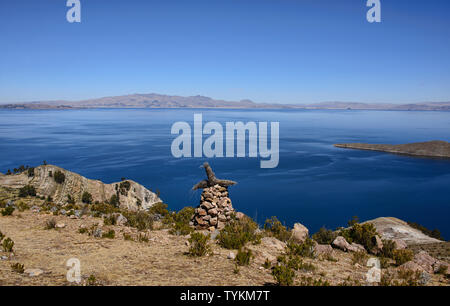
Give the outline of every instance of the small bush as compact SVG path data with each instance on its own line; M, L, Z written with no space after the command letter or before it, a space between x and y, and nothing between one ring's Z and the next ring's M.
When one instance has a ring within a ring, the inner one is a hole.
M354 252L352 256L352 264L357 264L365 266L367 262L368 258L368 257L367 253L362 251L357 251L359 252Z
M393 254L395 250L395 242L391 240L382 240L383 244L383 247L381 252L381 256L384 257L389 258L393 258Z
M69 194L67 194L67 203L71 205L74 205L75 203L75 199Z
M179 212L172 214L171 218L173 219L172 228L170 231L171 234L178 235L186 235L190 234L193 230L193 229L189 224L190 221L195 211L193 207L184 207L184 208L179 211Z
M152 216L147 213L143 211L134 212L128 211L124 211L123 213L124 215L127 219L127 225L136 228L140 231L143 231L148 229L152 230L153 228L153 220Z
M54 181L59 184L60 184L64 183L65 179L65 174L59 170L57 170L53 175Z
M241 266L245 266L249 265L250 261L253 256L251 250L247 250L239 249L235 259L237 265Z
M288 242L287 246L286 247L286 253L290 255L297 255L303 257L315 258L314 257L314 248L315 244L313 240L309 238L306 238L304 242L302 244L298 244L293 242Z
M82 198L82 202L86 204L91 204L93 200L92 196L89 192L85 191L84 193L83 191Z
M271 268L271 264L272 265L269 259L267 257L263 265L264 268L267 269Z
M351 220L348 221L348 226L350 227L354 226L354 225L359 223L359 217L357 216L353 216Z
M127 233L123 233L123 236L124 240L129 241L134 241L133 237L129 234Z
M49 219L51 220L47 220L46 223L45 228L46 230L55 229L56 227L56 220L54 219Z
M111 229L109 231L102 234L102 238L114 239L115 237L115 231Z
M88 229L84 227L83 228L79 228L78 232L81 234L84 234L88 232Z
M327 281L322 280L322 278L316 279L314 279L311 277L302 276L300 283L300 286L313 286L317 287L330 286L330 283Z
M109 202L109 204L115 207L119 207L120 205L119 196L118 196L115 194L113 194L110 199Z
M137 238L138 242L143 242L148 243L149 241L149 239L147 235L140 233L139 234Z
M29 178L30 177L34 177L35 173L35 168L29 168L27 172Z
M276 238L281 241L286 241L290 238L291 234L289 230L284 226L282 224L277 218L277 217L273 216L271 219L267 219L265 222L264 227L265 231Z
M160 215L164 217L168 215L169 213L168 209L168 205L161 202L160 203L156 203L149 208L148 213L154 215Z
M3 239L2 247L4 252L11 252L13 251L14 241L12 239L8 238L7 237L4 241Z
M354 242L363 245L368 252L375 246L374 241L374 237L378 234L374 225L370 223L361 224L355 223L351 228L347 229L341 229L340 234L350 243Z
M30 206L26 203L22 201L18 201L17 203L17 207L20 212L22 212L26 210L30 209Z
M438 268L437 272L436 273L436 274L440 274L445 275L447 274L448 266L444 265L441 264Z
M209 239L210 239L210 235L203 235L202 233L194 232L188 240L190 244L189 253L189 255L199 257L203 256L209 253L210 251L210 247L208 243Z
M4 235L0 230L0 243L2 241L5 236Z
M24 265L19 263L14 263L16 264L11 264L12 271L17 273L22 274L24 273Z
M27 185L19 189L19 197L36 196L36 190L34 186L30 185Z
M274 278L277 284L281 286L289 286L293 285L295 274L295 273L292 269L285 265L281 264L278 265L273 267L272 270L272 275Z
M14 207L10 206L7 207L1 211L2 216L11 216L13 213L15 209Z
M111 215L104 216L103 221L104 219L104 225L116 225L116 218L115 216L111 214Z
M245 246L246 243L251 242L257 242L261 238L255 233L259 226L250 218L245 215L242 219L238 220L233 220L225 225L226 226L222 229L217 237L218 243L223 247L229 249L239 249Z
M91 274L86 281L86 286L97 286L98 284L95 276Z
M393 253L393 258L395 261L396 266L399 266L413 259L413 253L411 250L407 250L405 249L403 250L395 250Z
M331 244L337 236L337 234L332 231L323 227L319 229L319 231L312 235L312 239L314 239L317 243L322 244Z

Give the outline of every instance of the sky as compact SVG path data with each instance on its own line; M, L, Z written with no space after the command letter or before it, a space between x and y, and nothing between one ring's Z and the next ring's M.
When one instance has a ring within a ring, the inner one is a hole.
M235 101L243 99L271 103L311 103L327 101L397 103L411 103L427 101L450 101L450 0L381 0L381 23L369 23L366 18L367 11L366 0L141 0L81 0L81 23L69 23L66 19L66 0L0 0L0 103L48 100L76 100L139 93L156 93L187 96L200 95Z

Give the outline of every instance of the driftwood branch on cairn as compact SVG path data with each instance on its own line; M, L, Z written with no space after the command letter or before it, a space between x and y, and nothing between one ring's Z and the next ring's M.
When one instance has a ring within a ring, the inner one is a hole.
M237 182L229 180L217 179L213 171L208 162L206 162L202 165L205 169L207 177L207 179L201 181L192 187L193 190L202 189L210 187L217 185L224 187L228 187L237 184Z

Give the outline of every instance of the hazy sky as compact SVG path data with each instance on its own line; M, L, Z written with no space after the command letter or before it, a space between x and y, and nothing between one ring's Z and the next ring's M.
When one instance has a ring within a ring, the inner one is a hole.
M366 0L171 0L82 0L81 23L68 23L66 19L66 0L0 0L0 102L67 99L71 100L136 93L155 93L185 95L204 95L227 100L251 99L258 102L307 103L326 101L392 102L450 101L450 0L382 0L382 24L369 24L366 19Z

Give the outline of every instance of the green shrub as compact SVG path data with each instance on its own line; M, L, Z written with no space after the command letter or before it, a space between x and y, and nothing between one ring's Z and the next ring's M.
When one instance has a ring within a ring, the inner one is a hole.
M273 236L281 241L286 241L290 238L291 234L289 230L284 226L282 224L277 218L277 217L274 216L270 218L272 219L268 219L265 221L264 228L266 232Z
M289 255L297 255L303 257L308 257L313 258L315 257L314 252L314 248L315 244L313 240L309 238L306 238L304 242L302 244L298 244L294 242L291 241L287 243L286 249L286 253Z
M402 249L404 250L395 250L393 253L393 258L395 261L396 266L399 266L407 262L412 260L414 255L412 251L410 250Z
M14 207L10 206L7 207L1 211L2 216L11 216L13 213L15 209Z
M332 231L323 227L319 229L319 231L312 235L312 239L314 239L317 243L322 244L331 244L337 236L337 234Z
M115 237L115 231L111 229L109 231L102 234L102 238L114 239Z
M104 225L116 225L116 218L115 216L111 214L111 215L104 216L103 221L104 219Z
M19 189L19 197L36 196L36 190L34 186L30 185L27 185Z
M12 271L17 273L22 274L24 273L24 265L19 263L14 263L16 264L11 264Z
M65 179L65 174L59 170L57 170L53 175L54 181L59 184L60 184L64 183Z
M330 283L327 281L322 280L322 278L316 279L314 279L311 277L302 276L300 283L300 286L312 286L317 287L315 286L321 287L326 286L330 286Z
M354 252L352 256L352 264L357 264L365 266L367 262L368 258L368 256L366 252L362 251L357 251L359 252Z
M204 234L198 232L194 232L188 240L190 244L189 253L189 255L199 257L203 256L209 253L210 251L210 247L208 243L209 239L210 239L210 235L202 235Z
M29 178L30 177L34 177L35 173L35 168L29 168L27 172Z
M78 231L80 234L84 234L88 232L88 229L84 227L80 228L79 229Z
M91 204L93 200L92 196L89 192L85 191L84 193L83 191L82 198L82 202L86 204Z
M170 231L171 234L176 235L186 235L190 234L193 230L193 229L189 224L190 221L195 211L193 207L184 207L184 208L177 212L170 215L170 221L172 224L172 228Z
M293 285L295 274L295 273L292 269L287 266L282 264L278 264L272 268L272 275L274 278L277 284L281 286L289 286Z
M3 239L2 248L3 246L3 251L6 252L11 252L13 251L14 241L12 239L8 238L7 237L4 241Z
M354 225L359 223L359 217L357 216L353 216L351 220L348 221L348 226L350 227L354 226Z
M245 266L249 265L250 261L253 256L251 250L247 250L239 249L235 259L237 265L242 266L246 265Z
M269 259L267 257L263 265L264 268L267 269L271 268L272 265Z
M67 203L73 205L75 204L75 199L73 198L72 197L70 194L67 194Z
M436 274L440 274L445 275L447 274L448 266L446 265L441 264L438 268L437 272L436 273Z
M123 233L123 236L124 240L129 241L134 241L133 237L129 234L127 233Z
M0 230L0 243L2 241L5 236L4 235Z
M96 204L92 204L90 207L90 209L94 216L99 216L102 214L112 214L116 212L119 212L119 210L112 206L108 204L103 203L100 203Z
M113 194L110 199L109 202L109 204L115 207L119 207L120 205L119 196L118 196L115 194Z
M350 243L354 242L363 245L368 252L375 246L374 239L377 234L376 229L372 223L359 224L357 223L348 229L341 229L340 234Z
M16 205L17 205L18 210L22 212L26 210L30 209L30 206L26 203L22 201L18 201Z
M168 205L161 202L157 203L156 203L149 208L148 213L154 215L160 215L164 217L168 215L169 213L168 209Z
M86 281L86 286L97 286L98 284L95 276L91 274Z
M396 246L394 241L390 240L382 240L383 244L383 247L381 252L381 256L384 257L389 258L393 258L393 254Z
M153 217L149 214L147 212L141 211L135 212L127 211L122 212L127 219L127 225L136 228L140 231L143 231L148 229L152 230L153 228Z
M54 219L49 219L51 220L47 220L46 223L45 229L48 230L57 228L56 227L56 220Z
M147 235L140 233L139 234L137 238L137 239L139 242L143 242L148 243L149 241L149 239Z
M234 219L227 223L223 229L222 229L217 237L218 243L223 247L229 249L239 249L245 246L246 243L251 242L256 242L261 238L255 233L259 226L250 218L245 216L239 220Z

